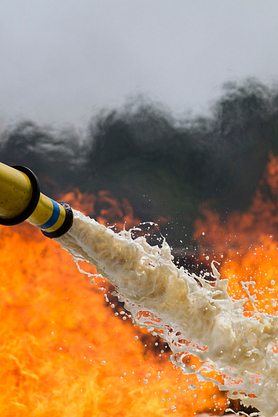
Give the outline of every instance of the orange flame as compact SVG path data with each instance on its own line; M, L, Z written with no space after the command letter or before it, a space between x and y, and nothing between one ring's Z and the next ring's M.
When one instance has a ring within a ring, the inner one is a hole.
M1 241L1 293L0 382L0 410L4 417L50 417L135 416L165 416L177 411L177 415L191 416L203 412L223 413L227 399L212 383L200 383L195 376L185 376L169 362L169 355L162 341L158 341L147 332L134 326L122 308L116 308L108 293L108 285L98 276L93 286L89 278L80 274L70 256L55 242L46 238L28 224L12 228L0 227ZM84 204L82 195L76 191L78 204ZM89 272L96 273L95 268L86 266ZM95 197L86 196L86 201L91 198L91 205ZM108 198L104 192L98 198ZM194 359L187 358L193 364ZM102 296L101 290L107 295Z
M71 205L71 207L93 217L101 224L112 226L115 231L121 231L124 227L128 230L139 225L141 221L139 218L134 215L133 209L128 199L124 198L120 201L113 197L110 191L104 190L99 191L96 195L88 193L82 193L76 188L71 192L58 196L58 199L66 202ZM169 219L162 216L159 216L153 220L154 224L151 226L152 231L158 230L160 226L167 223Z
M82 212L95 217L98 222L110 226L114 226L118 230L122 230L124 226L128 230L133 227L138 225L140 222L139 218L134 217L133 209L127 199L123 198L121 202L120 202L114 198L109 191L103 190L98 192L97 195L86 193L81 193L78 189L74 189L74 191L68 193L58 198L65 201L77 210L82 211ZM99 210L95 209L97 204L99 206Z
M195 224L196 230L194 237L198 240L202 253L201 260L207 263L213 259L220 261L220 270L222 277L229 279L230 294L236 298L245 298L248 291L254 299L254 304L250 300L245 303L246 311L257 309L274 315L277 311L276 304L278 285L277 276L278 272L277 259L278 235L278 158L270 154L270 160L248 211L244 212L237 211L229 214L225 221L221 221L219 214L207 208L203 209L203 219L198 219ZM251 280L256 283L255 288L248 284Z

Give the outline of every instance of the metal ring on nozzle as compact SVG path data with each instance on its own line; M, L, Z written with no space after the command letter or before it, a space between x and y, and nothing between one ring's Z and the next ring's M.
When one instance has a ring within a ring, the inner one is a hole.
M61 226L60 228L53 232L46 232L42 230L42 232L46 237L53 238L57 238L61 236L67 232L70 228L72 226L73 220L73 213L71 208L69 204L62 202L57 203L61 205L64 207L66 214L64 222Z

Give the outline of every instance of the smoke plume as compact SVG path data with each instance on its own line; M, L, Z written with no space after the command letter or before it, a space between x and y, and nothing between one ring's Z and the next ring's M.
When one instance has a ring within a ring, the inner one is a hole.
M74 129L56 129L49 127L42 127L31 121L22 121L4 131L1 137L0 145L2 162L30 167L38 176L44 193L53 197L60 192L67 192L76 187L82 192L96 193L101 190L109 190L117 199L128 198L136 216L144 221L155 219L160 215L169 220L166 226L161 228L171 245L178 247L195 246L191 239L195 219L200 216L200 204L205 202L218 211L223 219L231 210L243 210L248 207L268 161L269 153L278 154L278 89L268 87L255 80L247 80L239 84L231 83L224 86L222 95L213 106L209 116L179 120L161 106L140 99L123 108L100 113L92 118L86 131L82 135Z

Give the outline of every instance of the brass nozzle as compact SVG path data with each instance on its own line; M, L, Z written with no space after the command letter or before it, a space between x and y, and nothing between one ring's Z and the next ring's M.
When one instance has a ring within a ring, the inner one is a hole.
M54 201L40 192L39 182L36 176L29 168L18 166L14 167L10 167L0 162L0 224L5 225L17 225L25 220L33 225L41 229L43 234L48 237L52 238L61 236L68 231L72 224L73 218L72 210L68 204Z

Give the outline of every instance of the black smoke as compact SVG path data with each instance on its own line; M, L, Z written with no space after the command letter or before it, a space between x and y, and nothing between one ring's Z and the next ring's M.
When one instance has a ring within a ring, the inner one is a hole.
M39 176L43 193L55 198L58 192L66 192L76 187L82 191L96 193L100 190L109 190L118 200L124 197L129 200L137 216L144 222L162 216L169 219L168 224L161 229L172 246L179 247L194 246L191 239L194 221L200 214L199 207L202 202L210 202L223 218L232 210L245 210L250 203L268 161L269 151L278 155L278 92L276 87L268 87L254 80L247 80L239 84L231 83L224 86L222 95L212 108L209 116L179 120L161 106L149 103L141 99L114 111L101 112L92 119L86 131L81 135L74 129L56 129L49 127L41 127L31 121L23 121L8 129L2 134L0 143L1 161L8 164L27 165Z

